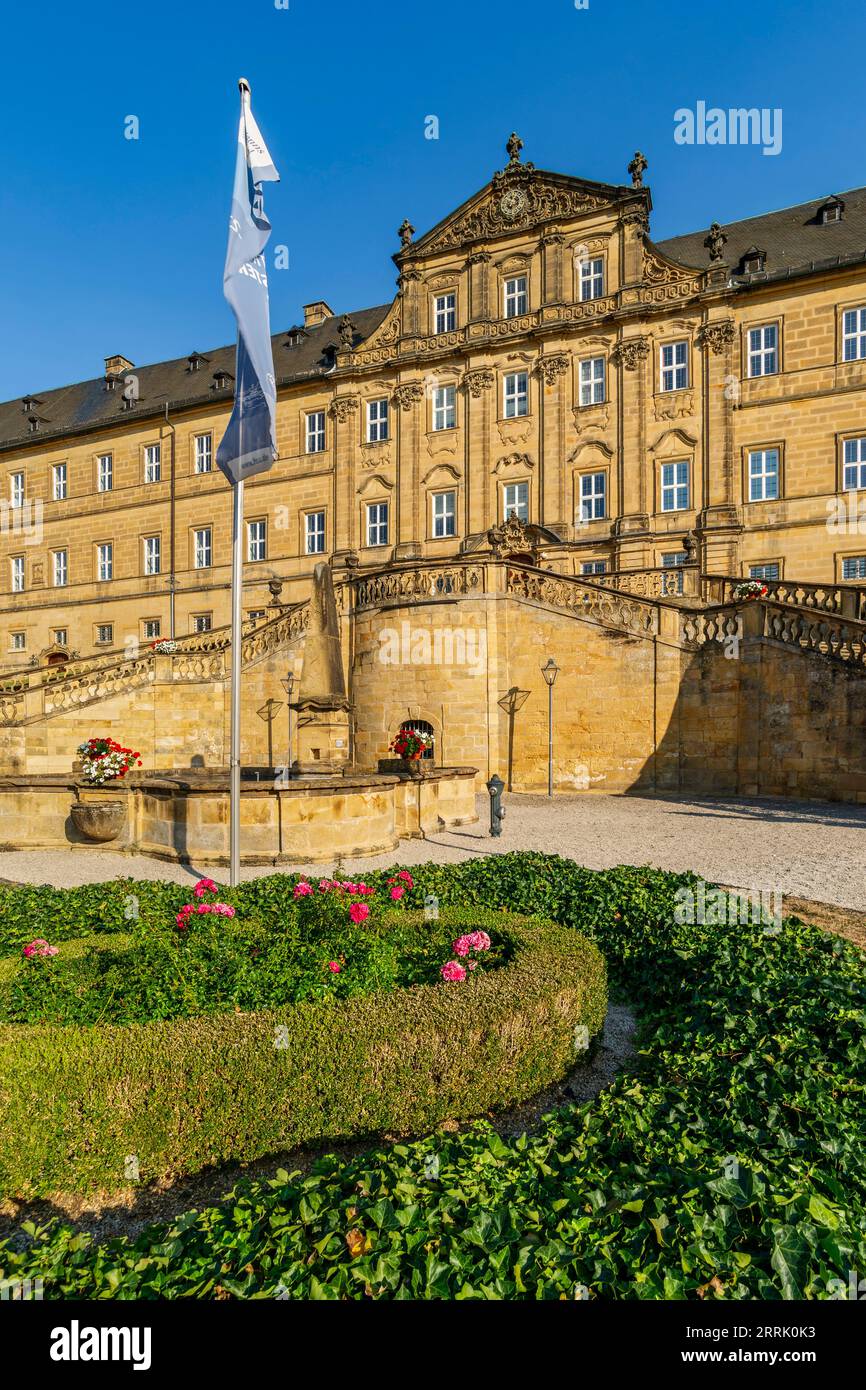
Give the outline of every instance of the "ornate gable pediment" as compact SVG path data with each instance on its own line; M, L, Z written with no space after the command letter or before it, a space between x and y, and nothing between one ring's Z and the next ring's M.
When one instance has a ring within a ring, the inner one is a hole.
M558 223L634 197L633 188L593 182L569 176L536 169L533 164L520 162L519 153L522 143L513 135L508 143L509 165L494 175L490 183L414 243L408 240L394 259L400 264L403 260L435 255L465 246L551 223Z

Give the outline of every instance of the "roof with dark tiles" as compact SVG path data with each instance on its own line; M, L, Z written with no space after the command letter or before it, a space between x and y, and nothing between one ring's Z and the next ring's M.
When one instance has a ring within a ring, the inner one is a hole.
M139 418L163 413L167 402L171 410L233 397L236 346L232 345L201 352L192 349L189 355L157 364L129 368L138 381L138 398L132 410L125 409L122 381L128 373L119 375L115 389L107 389L105 376L55 389L34 391L30 397L31 409L24 408L27 397L0 403L0 447L21 446L67 433L108 428ZM340 316L334 315L318 325L305 328L296 326L272 336L274 366L278 387L326 374L333 364L332 348L340 347ZM360 342L370 336L387 315L390 304L353 312L350 316L356 328L356 341ZM28 422L31 415L38 417L38 431L32 432ZM219 388L214 374L226 373L225 385ZM198 369L190 370L190 357L199 357Z

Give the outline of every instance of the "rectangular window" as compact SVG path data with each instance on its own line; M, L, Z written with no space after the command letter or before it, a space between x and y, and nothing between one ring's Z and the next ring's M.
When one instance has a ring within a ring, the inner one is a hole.
M452 292L437 296L434 301L434 332L438 334L455 331L456 327L456 294Z
M512 318L526 313L528 305L527 290L527 279L525 275L506 279L504 286L504 318Z
M387 398L367 402L367 442L377 442L387 440L389 436L388 432L389 426L389 407Z
M682 389L688 387L688 344L686 340L660 345L660 390L664 392Z
M380 546L388 544L388 503L378 503L367 505L367 546Z
M750 578L759 580L772 581L777 581L780 577L780 567L778 563L768 563L751 566L749 572Z
M584 301L598 298L603 295L603 258L594 258L581 261L580 266L580 299Z
M11 633L11 649L14 651L26 650L26 634L20 631Z
M504 377L504 417L509 418L528 415L528 375L525 371L516 373L508 374Z
M666 512L685 510L689 508L689 466L687 462L661 464L661 511Z
M749 451L748 459L749 467L749 501L773 500L779 498L779 451L775 449Z
M19 508L23 507L25 486L25 476L23 472L18 472L10 474L10 505L14 508Z
M580 521L585 522L605 517L606 513L606 472L600 472L589 474L582 474L580 480L581 487L580 496Z
M212 436L209 432L194 436L194 473L199 474L212 472Z
M161 478L161 445L157 443L145 447L144 480L146 484L159 482Z
M843 315L843 360L847 361L861 359L866 357L866 306L845 311Z
M433 389L433 431L438 431L456 428L456 388L452 385Z
M664 568L678 567L686 564L687 556L685 551L677 551L675 552L667 552L662 554L662 564Z
M113 624L99 624L96 629L96 635L95 640L97 644L110 646L113 642Z
M324 452L326 447L325 418L325 411L308 413L306 417L305 449L308 454Z
M208 613L198 614L193 616L193 631L196 633L204 633L212 630L212 614Z
M66 500L67 496L67 463L60 463L53 466L52 473L52 479L53 483L52 492L52 496L54 501Z
M112 490L113 486L113 458L112 454L108 453L98 456L97 462L97 490L100 492L106 492Z
M434 538L440 538L453 537L456 533L456 494L453 490L432 495L433 534Z
M843 484L845 490L859 489L866 488L866 437L860 437L844 441L844 469Z
M144 575L158 575L161 571L161 538L157 536L143 538L144 556Z
M579 364L580 388L580 405L584 406L604 402L605 398L605 360L602 356L596 358L582 359Z
M842 576L843 580L862 580L866 579L866 556L856 556L852 557L844 557L842 563Z
M67 646L68 634L67 629L63 629L55 629L53 635L54 644L58 646Z
M161 630L161 621L158 619L144 620L143 625L143 635L145 640L155 640L160 638Z
M250 562L262 561L266 559L266 520L255 520L248 523L248 558Z
M210 568L212 564L212 533L211 528L205 528L194 531L194 568Z
M581 573L586 576L598 575L606 573L606 561L602 560L595 560L593 561L583 562L581 566Z
M13 593L19 593L24 591L25 587L25 556L16 556L11 558L10 562L11 572L11 589Z
M262 621L265 617L265 610L250 610L247 616L250 624L256 624Z
M97 546L97 576L99 581L107 581L112 579L113 573L113 547L111 543L102 543Z
M325 549L325 511L320 511L305 514L305 554L311 554L323 553Z
M748 330L748 377L755 377L778 373L778 330L777 325L771 324Z
M529 514L528 484L524 482L503 485L503 511L504 519L514 516L521 521L527 522Z
M65 550L60 550L52 553L52 565L53 585L56 587L65 587L68 583L68 552Z

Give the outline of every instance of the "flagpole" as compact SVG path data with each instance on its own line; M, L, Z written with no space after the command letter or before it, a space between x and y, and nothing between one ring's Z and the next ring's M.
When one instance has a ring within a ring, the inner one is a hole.
M242 541L244 499L244 483L242 479L233 485L232 587L231 594L232 621L230 700L230 886L237 886L240 880L240 819L241 717L242 615L243 546Z

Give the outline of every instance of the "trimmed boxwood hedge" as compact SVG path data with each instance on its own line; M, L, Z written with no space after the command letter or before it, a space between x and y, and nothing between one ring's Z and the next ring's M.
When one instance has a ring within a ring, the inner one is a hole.
M768 933L760 923L683 921L677 905L698 886L695 876L629 867L595 873L552 855L517 853L414 869L417 905L432 891L442 903L506 905L568 924L597 940L607 960L612 990L636 1003L641 1021L637 1054L596 1100L558 1110L532 1135L504 1141L483 1121L458 1134L438 1131L419 1141L378 1146L352 1158L325 1155L308 1172L237 1183L227 1202L144 1229L135 1239L94 1240L64 1222L25 1227L26 1249L0 1242L0 1279L43 1278L45 1299L91 1298L536 1299L854 1299L866 1271L866 1040L866 960L856 946L792 919ZM263 913L279 888L271 877L254 885Z
M421 1132L448 1118L467 1118L525 1098L562 1076L576 1058L576 1027L584 1024L591 1037L601 1029L606 1009L605 966L597 946L562 926L469 908L442 913L455 933L483 926L505 938L516 952L508 964L462 984L437 984L250 1013L229 1013L122 1026L0 1025L0 1193L27 1198L54 1192L122 1188L128 1155L136 1155L140 1181L171 1178L226 1161L246 1161L312 1140Z

